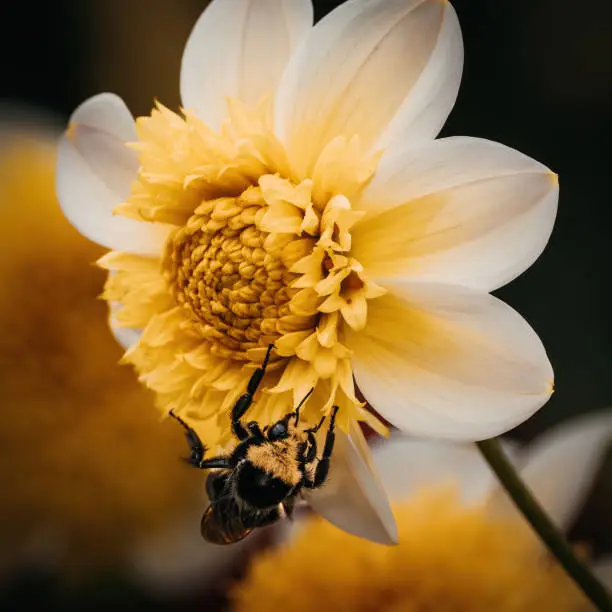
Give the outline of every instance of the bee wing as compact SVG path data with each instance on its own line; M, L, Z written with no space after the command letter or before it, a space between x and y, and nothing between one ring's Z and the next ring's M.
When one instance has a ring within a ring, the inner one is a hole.
M221 498L210 504L204 513L201 522L201 533L205 540L212 543L221 545L232 544L237 542L243 539L253 531L252 527L246 527L241 518L239 509L234 499L230 497Z
M322 488L311 491L304 490L303 496L315 512L336 526L351 534L379 543L388 545L397 544L398 540L397 528L387 495L375 468L369 448L360 427L353 422L348 435L340 430L336 430L336 440L331 461L329 477Z

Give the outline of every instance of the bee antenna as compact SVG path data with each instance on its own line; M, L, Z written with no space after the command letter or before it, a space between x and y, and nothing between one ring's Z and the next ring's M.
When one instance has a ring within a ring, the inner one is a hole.
M299 412L301 408L306 401L312 394L314 392L314 388L313 386L299 403L295 410L294 415L295 413L295 424L296 428L299 422Z

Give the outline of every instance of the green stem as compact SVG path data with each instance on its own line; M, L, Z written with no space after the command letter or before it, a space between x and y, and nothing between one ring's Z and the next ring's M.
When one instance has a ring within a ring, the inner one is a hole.
M570 545L560 530L556 527L528 489L504 453L498 439L494 438L476 443L480 452L497 476L514 503L567 573L590 600L601 612L612 612L612 599L610 595L589 569L574 553Z

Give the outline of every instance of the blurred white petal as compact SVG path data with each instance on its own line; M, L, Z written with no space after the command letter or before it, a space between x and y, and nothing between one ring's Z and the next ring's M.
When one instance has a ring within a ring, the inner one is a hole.
M393 433L389 440L379 440L372 447L372 454L383 484L390 498L394 501L400 501L408 498L421 488L436 486L452 485L458 488L465 503L477 502L490 492L495 483L494 475L473 444L466 444L432 441L405 436L400 433Z
M136 136L133 118L123 101L113 94L105 93L93 97L83 103L76 109L71 117L68 129L60 141L58 151L56 183L57 196L64 213L71 223L86 237L108 248L141 255L159 255L172 227L164 224L139 222L113 213L113 209L128 197L139 166L136 152L127 147L125 143L136 141Z
M287 62L293 51L306 35L312 26L313 12L310 0L213 0L195 24L185 47L181 70L181 95L184 108L196 110L198 117L217 130L227 115L227 97L237 99L253 107L266 95L273 96L278 81Z
M612 595L612 556L608 556L600 559L592 564L592 568L597 578L601 581Z
M524 482L554 522L563 530L568 527L581 509L598 470L612 441L612 412L608 411L574 418L555 427L538 437L522 456L523 467L520 474ZM503 489L498 488L492 495L489 501L491 511L499 515L516 515L516 508Z

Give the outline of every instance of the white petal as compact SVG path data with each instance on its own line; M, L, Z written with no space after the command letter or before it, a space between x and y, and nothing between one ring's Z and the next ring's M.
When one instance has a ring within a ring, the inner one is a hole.
M226 98L231 97L254 107L265 95L272 96L285 66L294 49L304 38L312 26L313 12L310 0L213 0L202 14L191 32L184 51L181 70L181 95L184 108L195 110L200 118L213 128L218 129L227 114Z
M373 278L410 278L426 281L457 284L491 291L509 282L531 265L542 252L551 234L557 210L558 194L558 178L543 165L515 150L494 142L473 138L458 137L438 140L418 147L389 150L383 157L373 180L366 189L358 206L368 211L368 217L352 231L354 255Z
M354 351L352 363L358 387L376 411L398 428L417 435L462 440L479 440L500 434L523 422L548 400L552 388L553 372L541 342L533 330L518 313L493 296L457 286L388 281L384 285L391 293L369 302L367 327L361 332L347 331L346 345Z
M144 330L131 328L122 327L117 323L116 318L117 311L122 307L119 302L111 301L109 303L109 326L116 340L123 348L127 350L133 346L140 338Z
M69 128L59 142L56 181L56 190L62 210L71 223L86 237L106 247L126 252L144 255L159 255L171 227L164 224L138 222L113 213L113 209L128 197L139 166L136 153L125 146L126 142L135 141L136 137L133 118L122 100L113 94L103 93L87 100L76 109L71 118Z
M321 151L334 137L358 135L365 148L385 146L393 143L433 138L444 123L458 92L463 56L461 36L455 13L450 3L437 0L348 0L317 24L304 44L291 59L280 82L276 100L275 124L277 133L287 146L291 162L298 175L308 175Z
M373 445L372 450L374 461L379 471L381 479L389 497L394 501L408 498L423 487L451 485L457 486L465 503L477 502L484 498L494 486L495 478L491 470L482 458L474 445L435 441L412 438L395 432L388 440L382 440Z
M131 328L119 327L111 324L110 327L113 334L118 343L126 350L130 349L133 345L137 343L142 334L142 330L138 330Z
M524 467L520 471L521 477L553 521L562 529L567 529L580 511L598 470L612 442L612 412L608 411L571 419L551 429L531 444L522 459ZM516 515L516 510L512 502L500 487L492 495L489 502L492 513Z
M457 16L451 4L446 0L439 0L444 6L443 20L435 46L424 69L392 121L375 144L375 148L382 148L402 146L407 142L427 141L436 137L442 128L456 101L460 85L464 60L462 35Z
M595 574L608 590L612 594L612 556L602 558L594 563L592 568Z
M376 472L367 443L358 425L352 424L350 436L337 429L336 440L328 480L322 488L303 494L304 498L316 512L331 523L349 533L379 543L388 545L398 543L397 529L387 496Z

